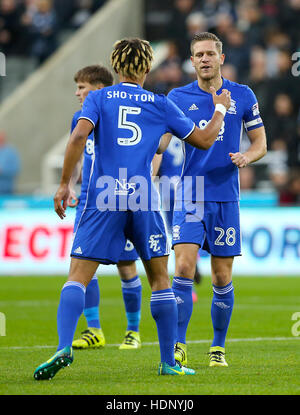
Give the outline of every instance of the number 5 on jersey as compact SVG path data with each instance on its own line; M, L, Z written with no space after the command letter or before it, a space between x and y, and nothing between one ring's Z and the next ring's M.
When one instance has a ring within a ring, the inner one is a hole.
M124 146L130 146L138 144L141 140L142 136L142 132L139 126L134 122L127 120L127 115L129 114L133 115L137 115L141 113L141 108L134 107L120 106L119 109L118 128L130 130L132 133L132 137L128 138L123 138L119 137L117 140L118 144Z

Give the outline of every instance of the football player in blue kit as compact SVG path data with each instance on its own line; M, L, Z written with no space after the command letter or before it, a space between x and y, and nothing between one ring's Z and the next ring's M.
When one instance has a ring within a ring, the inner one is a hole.
M141 300L142 288L141 281L137 273L135 261L139 258L131 242L127 241L124 251L120 254L120 260L117 264L118 271L121 279L121 285L127 320L127 326L124 340L118 349L125 350L136 349L141 347L139 328L141 313ZM88 325L87 329L82 332L82 336L78 339L74 340L72 345L74 349L102 348L105 344L105 337L101 327L99 315L100 293L97 274L95 274L86 289L84 313ZM70 190L71 196L68 202L69 207L76 207L76 214L74 226L75 232L86 201L88 184L94 151L94 134L92 131L87 139L83 155L83 161L80 160L74 170L70 182ZM109 86L113 85L113 75L108 69L100 65L90 65L81 69L75 74L74 79L77 87L75 93L82 108L84 101L89 92ZM81 113L81 109L74 114L71 125L71 133L73 132ZM74 188L79 179L81 174L81 192L78 200Z
M78 320L83 311L86 288L100 264L116 264L125 245L126 239L131 240L143 262L152 293L150 304L151 313L156 323L160 349L159 375L193 375L196 371L182 366L175 361L174 348L176 339L178 311L174 293L171 287L167 268L169 251L166 230L159 208L159 198L151 178L151 163L155 154L162 147L161 137L168 132L202 149L207 149L212 145L220 130L226 110L230 105L230 94L225 88L219 96L211 89L215 107L215 111L210 122L204 130L199 129L173 102L163 95L157 95L143 89L143 85L153 60L153 50L147 41L139 39L124 39L115 43L111 56L112 67L118 75L120 83L116 85L89 93L84 102L81 115L67 145L62 172L60 185L54 198L55 211L62 220L66 214L67 201L70 195L69 184L72 173L84 150L88 136L94 129L94 150L95 156L92 164L85 205L77 227L71 252L71 263L68 279L62 288L57 317L57 325L59 341L56 353L47 361L39 366L34 373L34 379L39 380L52 378L62 368L73 363L72 341Z
M257 100L252 90L248 86L229 81L221 76L221 66L226 58L222 52L222 43L213 33L204 32L195 35L191 43L191 60L197 75L197 80L185 86L172 90L167 96L198 126L203 129L209 122L214 112L214 107L210 90L213 86L218 93L225 88L231 92L231 106L227 111L220 131L213 145L206 151L192 147L185 139L184 146L185 158L182 176L177 186L175 208L173 223L173 236L172 243L175 251L176 265L173 289L175 296L181 298L178 308L178 335L175 350L175 356L183 365L187 364L186 333L193 307L192 296L192 286L199 246L211 254L212 289L213 293L211 311L211 316L214 335L209 354L209 366L228 366L225 357L225 341L234 303L234 295L232 279L232 269L234 257L241 254L239 199L239 169L262 158L266 153L266 137L263 122L260 116ZM185 177L195 178L204 177L204 195L196 191L195 184L189 189L189 181L185 182ZM243 128L245 128L251 145L246 152L241 153L239 148ZM192 211L197 204L205 207L199 216ZM191 207L181 209L183 201L191 203Z
M175 197L174 199L176 185L181 175L183 167L184 155L182 145L182 141L177 138L178 137L173 136L166 150L153 161L156 169L156 176L169 178L170 182L170 191L161 191L162 206L162 210L165 217L168 230L171 235L172 231L172 226ZM196 284L200 283L202 276L199 270L198 264L197 263L194 277L194 281ZM197 295L195 290L193 290L193 302L197 302ZM199 254L198 258L200 258Z

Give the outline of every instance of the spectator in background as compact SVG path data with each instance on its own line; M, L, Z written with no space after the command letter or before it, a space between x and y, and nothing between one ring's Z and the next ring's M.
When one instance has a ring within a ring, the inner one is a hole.
M53 7L52 0L36 0L36 10L33 12L30 24L30 31L32 35L32 39L31 52L32 56L36 57L39 63L43 62L55 51L57 44L56 34L57 36L57 19L55 11Z
M276 97L269 117L266 121L266 128L268 132L268 147L273 152L271 160L268 167L269 168L270 178L275 188L280 194L287 186L289 171L289 152L291 151L295 137L295 133L297 125L295 110L290 96L284 93L279 93Z
M20 161L19 156L16 150L12 147L6 143L6 135L4 131L0 131L0 195L6 195L13 194L14 192L15 181L18 174L20 170Z
M233 2L226 0L204 0L202 5L201 10L205 16L207 21L208 30L211 31L215 28L216 18L217 15L225 13L231 15L235 20L236 14L235 10L233 7L231 3Z
M205 17L202 12L193 12L187 16L185 23L187 33L188 41L188 51L190 48L190 43L192 40L195 34L207 31L207 25Z
M18 53L19 49L18 47L18 43L20 35L20 27L19 22L21 10L17 5L16 0L0 0L0 51L6 54L13 54Z
M300 15L300 0L288 0L281 3L281 9L280 13L278 17L281 25L282 31L287 33L292 42L292 50L295 50L300 47L300 33L299 29Z
M292 140L289 146L288 151L288 163L290 167L295 168L295 167L300 169L300 109L299 109L297 121L297 127Z
M167 42L167 55L164 61L160 65L157 70L150 73L147 77L145 84L145 88L155 93L167 94L169 91L175 87L184 85L191 81L189 74L188 74L182 70L181 59L179 55L178 47L176 41L172 40Z
M268 165L269 177L275 189L279 194L286 185L288 178L289 169L288 168L288 159L287 148L286 143L282 140L275 140L272 144L272 157Z
M234 26L234 20L232 14L231 14L227 12L221 12L223 13L218 13L215 18L215 24L213 30L212 30L214 34L221 39L225 39L223 41L223 45L225 48L226 44L226 36L230 29L231 30Z
M223 77L233 82L238 82L237 77L237 71L235 66L229 63L225 63L227 62L225 61L221 68L221 72Z
M196 0L175 0L174 5L171 11L171 15L167 31L170 40L173 40L177 44L179 55L182 61L189 58L187 51L189 48L186 51L186 47L188 40L186 25L186 20L189 15L195 10Z
M77 29L87 22L93 13L93 0L77 0L76 3L77 6L74 14L72 17L71 22L70 24L72 28Z
M286 185L283 187L279 193L279 202L281 206L295 206L295 205L299 206L300 204L300 169L298 168L299 169L294 169L290 171L288 177Z
M224 53L226 57L226 62L234 65L237 69L240 82L245 80L249 68L250 54L249 50L244 33L236 27L232 27L227 33L226 38L224 49Z
M253 166L249 165L239 170L240 189L241 191L246 190L252 190L255 188L256 184L255 169Z
M190 45L194 35L198 33L207 31L207 26L205 16L200 12L191 12L187 17L185 23L186 36L185 41L186 42L184 48L185 52L185 56L181 56L183 60L182 65L184 71L190 74L194 74L194 69L192 66L190 58ZM182 46L184 45L184 41L182 41Z
M271 151L273 148L273 143L276 142L276 148L278 148L277 142L282 141L281 148L285 147L287 149L289 145L293 140L296 129L296 116L294 107L290 96L284 93L280 93L276 95L272 109L266 123L268 130L268 144Z
M267 59L265 50L259 46L255 46L251 49L250 60L250 67L247 82L248 86L254 91L258 99L261 115L265 121L267 112L269 91L268 80L269 78L267 72Z
M248 0L244 1L240 1L237 7L238 21L238 25L239 29L243 31L247 37L247 41L248 45L262 45L263 41L263 35L266 22L260 6L255 0Z

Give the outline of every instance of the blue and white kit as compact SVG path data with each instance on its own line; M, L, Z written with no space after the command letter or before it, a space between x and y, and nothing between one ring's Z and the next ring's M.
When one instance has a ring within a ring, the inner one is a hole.
M229 81L223 78L223 84L217 94L223 89L228 89L231 93L231 107L227 110L222 126L214 144L207 150L199 150L184 141L184 160L183 171L180 181L177 183L175 209L173 220L173 245L181 243L196 243L213 255L218 256L233 256L241 254L240 222L239 217L239 168L232 163L229 153L239 152L241 139L244 128L248 131L264 126L259 111L257 100L253 92L248 86ZM199 87L197 80L185 86L174 89L167 96L200 128L204 128L212 118L214 111L212 95Z
M165 226L159 208L159 199L151 177L151 163L163 134L170 132L183 140L191 134L195 127L194 122L185 116L173 102L163 95L154 94L133 83L121 83L116 85L91 92L85 99L79 119L87 119L94 128L94 147L95 157L92 163L88 185L86 202L75 233L71 256L93 260L106 264L117 263L128 238L133 243L141 259L148 260L154 257L168 255L169 251Z

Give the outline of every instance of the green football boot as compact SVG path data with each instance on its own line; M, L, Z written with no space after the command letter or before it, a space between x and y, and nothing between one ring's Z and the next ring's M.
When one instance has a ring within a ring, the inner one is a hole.
M180 362L176 361L175 362L175 366L171 366L168 364L164 362L160 363L158 371L158 375L181 375L179 376L186 375L193 375L196 373L195 370L181 366Z
M72 347L65 347L65 348L56 352L49 360L42 364L35 370L34 375L35 380L45 380L52 379L60 369L70 365L73 361L73 354Z

